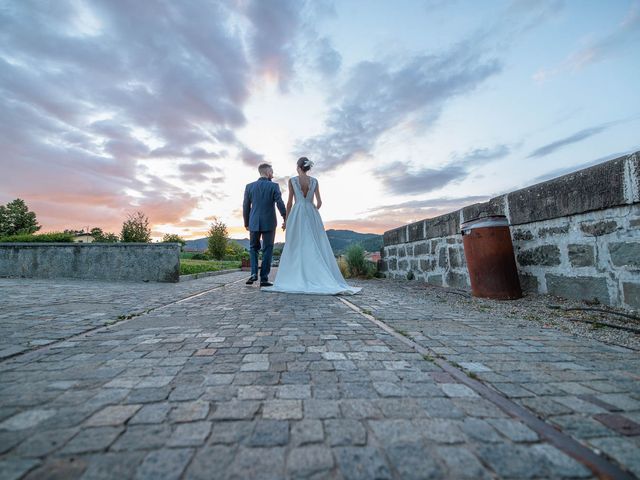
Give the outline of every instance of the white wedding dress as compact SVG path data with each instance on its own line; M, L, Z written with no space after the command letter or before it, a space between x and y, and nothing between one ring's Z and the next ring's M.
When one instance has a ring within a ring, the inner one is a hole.
M360 292L360 288L349 286L345 281L339 269L324 228L322 220L318 210L313 203L313 198L317 184L317 180L311 176L307 196L303 194L298 177L292 177L291 181L295 197L295 203L286 222L286 239L273 287L263 287L261 291L329 295L350 295Z

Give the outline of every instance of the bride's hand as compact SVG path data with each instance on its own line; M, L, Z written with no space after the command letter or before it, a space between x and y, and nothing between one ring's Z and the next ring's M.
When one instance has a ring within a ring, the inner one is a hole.
M286 229L286 221L283 221L282 226L282 230L285 231Z
M321 207L322 206L322 202L317 202L316 208L319 210Z

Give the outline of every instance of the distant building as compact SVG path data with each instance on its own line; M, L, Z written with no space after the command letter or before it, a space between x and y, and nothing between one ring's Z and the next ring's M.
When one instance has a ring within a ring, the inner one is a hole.
M96 240L95 239L91 234L83 232L78 232L74 234L73 241L75 243L92 243Z
M366 260L368 260L375 263L379 261L381 259L381 255L379 251L374 252L368 253L365 256Z

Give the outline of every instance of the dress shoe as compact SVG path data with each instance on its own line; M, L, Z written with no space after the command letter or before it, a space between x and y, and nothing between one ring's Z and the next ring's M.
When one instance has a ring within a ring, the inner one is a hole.
M250 276L248 280L246 282L247 285L252 285L256 280L257 282L257 277L255 276Z
M266 287L273 286L273 283L272 283L268 281L261 281L260 283L260 287Z

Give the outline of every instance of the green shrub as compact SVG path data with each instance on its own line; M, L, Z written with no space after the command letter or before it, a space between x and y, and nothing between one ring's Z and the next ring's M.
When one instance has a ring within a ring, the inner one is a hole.
M346 252L345 257L350 275L353 277L366 276L368 269L364 250L362 246L358 244L354 244L349 246Z
M190 258L194 260L210 260L210 256L205 253L194 253Z
M0 243L17 242L62 242L66 243L73 242L73 235L71 234L59 232L50 232L52 233L40 234L23 234L1 237L0 239Z

